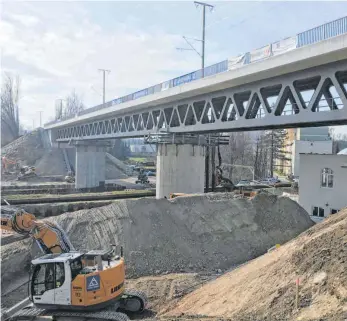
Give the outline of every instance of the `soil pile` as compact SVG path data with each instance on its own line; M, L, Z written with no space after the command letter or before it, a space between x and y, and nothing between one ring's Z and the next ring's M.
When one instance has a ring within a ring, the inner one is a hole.
M90 210L84 210L69 214L64 214L53 219L67 232L76 248L100 249L106 247L113 243L124 246L128 267L128 272L137 275L151 275L157 270L175 272L189 268L193 271L201 271L215 269L226 269L256 257L264 253L271 247L277 243L284 243L308 228L313 224L306 212L296 203L287 198L259 194L251 200L240 198L236 198L231 194L212 194L177 198L172 201L150 199L122 200L111 205Z
M316 225L287 244L232 271L188 295L178 303L175 309L165 315L184 317L202 315L207 318L223 317L224 319L245 321L252 320L300 320L305 321L312 320L345 320L347 316L347 208L337 214ZM295 305L296 282L299 278L299 310L297 311Z
M37 161L36 166L36 173L39 175L67 175L67 169L65 163L63 154L62 149L57 148L53 148L45 153L41 159Z
M113 164L113 163L106 159L106 163L105 176L106 180L115 179L121 179L129 177L121 171L118 167Z
M32 132L24 135L19 138L11 143L7 145L2 148L1 154L6 156L8 159L17 161L21 166L25 165L30 166L34 166L37 160L39 160L45 153L45 149L43 145L41 137L41 133L38 129Z
M107 206L64 214L48 219L57 223L65 230L76 249L85 250L107 248L112 244L124 246L128 277L150 275L169 272L187 272L225 270L263 254L277 243L285 243L314 224L304 209L288 198L259 194L252 199L235 198L231 193L222 194L220 193L176 198L171 201L167 200L143 199L121 200ZM23 244L17 247L13 244L2 246L2 280L6 281L19 273L28 260L22 253ZM23 258L23 264L12 264L14 254Z

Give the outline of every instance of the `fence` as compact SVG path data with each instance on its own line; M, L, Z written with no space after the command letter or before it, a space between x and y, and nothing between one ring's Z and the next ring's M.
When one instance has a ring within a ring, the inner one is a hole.
M337 36L342 34L347 33L347 17L344 17L328 23L327 23L317 27L298 34L297 37L298 42L297 47L300 47L318 42Z
M347 33L347 16L336 20L298 34L296 36L287 38L246 53L236 57L232 57L226 60L204 68L204 77L211 76L223 72L241 67L245 65L258 62L273 56L279 55L303 46L308 45L334 37L342 34ZM115 99L104 104L98 105L80 112L76 115L72 115L64 118L44 124L49 125L64 120L72 119L72 118L126 102L167 90L167 89L185 84L202 78L202 69L186 74L128 95Z

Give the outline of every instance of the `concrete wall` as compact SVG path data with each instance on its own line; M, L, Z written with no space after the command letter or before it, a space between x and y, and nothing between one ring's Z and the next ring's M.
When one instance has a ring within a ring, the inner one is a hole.
M158 198L169 197L169 193L203 193L204 191L205 158L204 147L188 145L163 145L158 145L157 156L156 196Z
M296 140L293 145L292 154L292 172L294 176L300 176L300 154L307 154L311 153L322 154L331 154L332 152L332 141L306 141Z
M312 216L314 206L324 208L324 215L327 216L331 213L331 209L341 209L347 206L347 194L346 190L347 178L347 155L329 155L307 154L302 154L300 157L300 168L299 191L299 204ZM321 187L321 173L322 169L327 167L333 170L333 188ZM318 218L314 217L315 222L320 219Z
M43 145L45 149L51 149L52 147L52 135L51 130L44 130L43 128L39 128L39 131L41 136L41 140Z
M77 188L84 188L95 187L100 185L100 183L105 182L105 171L106 161L105 157L106 151L106 147L101 145L77 145L76 147L75 186Z

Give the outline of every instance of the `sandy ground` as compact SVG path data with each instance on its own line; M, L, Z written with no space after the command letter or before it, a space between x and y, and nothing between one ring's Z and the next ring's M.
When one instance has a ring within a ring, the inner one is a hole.
M242 321L260 320L298 320L305 321L328 320L341 321L347 319L347 208L345 210L316 225L292 241L274 251L264 255L208 284L182 299L165 317L172 316L183 318L201 316L214 318L219 317ZM298 309L296 309L296 280L299 280L299 292Z
M137 177L126 177L128 178L118 179L113 179L107 180L107 183L115 183L119 185L126 186L127 189L142 189L149 186L141 184L136 184ZM155 185L156 183L156 177L148 177L148 179L151 185Z
M207 282L216 278L219 274L212 274L206 275L194 273L179 274L172 274L143 277L135 279L130 279L126 281L126 287L143 291L147 294L149 300L149 304L146 312L142 315L137 316L137 318L143 318L152 317L162 312L170 309L171 305L175 304L181 297L191 292L200 287ZM1 296L1 304L2 308L6 309L26 298L28 294L28 287L27 283L28 277L23 277L10 291L6 291L4 295Z

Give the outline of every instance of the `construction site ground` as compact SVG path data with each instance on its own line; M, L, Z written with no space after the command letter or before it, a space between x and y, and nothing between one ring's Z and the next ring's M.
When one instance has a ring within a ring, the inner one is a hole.
M145 291L149 298L149 309L143 315L131 317L167 320L219 320L223 319L247 321L254 320L274 321L285 320L321 320L344 321L347 310L347 208L316 226L298 204L286 198L264 194L260 194L250 200L227 194L208 194L203 196L180 197L171 201L150 199L122 200L106 206L64 214L49 219L59 223L67 232L74 245L80 249L84 243L89 248L100 248L112 242L125 245L128 281L127 286ZM2 308L8 308L27 296L28 266L32 257L37 257L40 253L32 245L32 240L28 238L2 246ZM298 308L295 299L297 278L300 282ZM268 253L266 252L277 243L282 245L278 248Z
M315 225L287 243L275 249L237 267L232 267L231 271L204 273L168 273L168 271L157 271L154 275L128 279L126 285L130 288L136 288L147 293L149 300L148 309L141 315L132 315L131 319L153 319L169 321L207 320L274 321L284 320L293 321L345 321L347 316L347 208L323 222ZM26 296L27 284L15 290L2 296L2 307L10 306ZM298 304L296 308L296 280L299 280L298 297Z
M260 194L252 199L247 199L228 193L220 193L177 198L173 200L157 200L149 198L116 201L109 205L62 214L48 219L56 222L65 230L76 248L84 250L106 248L111 244L123 245L127 267L127 277L130 283L138 284L149 296L154 313L160 313L179 300L178 299L202 284L226 271L263 254L277 243L284 243L313 225L306 212L296 203L289 199L265 194ZM26 296L27 290L28 271L31 259L41 254L30 238L6 244L1 247L2 267L2 304L7 307L17 302Z
M180 298L200 287L207 282L213 280L220 275L216 273L212 274L186 273L179 273L175 274L168 274L142 277L127 280L125 285L129 288L134 288L143 291L147 294L149 301L146 314L137 316L137 318L152 317L162 311L166 311L172 305L179 301ZM2 302L1 306L6 309L26 298L28 294L28 286L27 284L28 278L24 278L12 287L5 291L1 297Z

